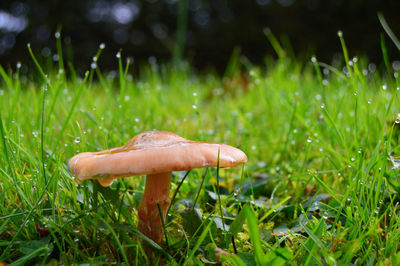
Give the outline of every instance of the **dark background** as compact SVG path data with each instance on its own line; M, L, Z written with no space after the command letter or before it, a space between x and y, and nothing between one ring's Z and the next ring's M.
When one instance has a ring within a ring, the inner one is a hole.
M275 54L263 32L264 27L269 27L276 36L291 46L295 55L305 57L315 53L319 59L328 63L342 51L336 32L342 30L351 56L358 55L366 55L372 62L381 63L380 34L384 32L377 17L377 12L381 11L395 34L400 37L400 1L396 0L381 1L375 0L240 0L233 1L220 0L187 0L187 27L184 57L198 68L212 67L218 69L224 69L235 47L240 47L242 54L246 56L254 63L261 63L267 54ZM58 26L62 25L62 38L64 47L72 47L69 54L78 68L88 68L101 42L105 43L106 47L99 63L102 69L115 69L116 65L115 54L121 49L124 56L131 56L138 62L144 62L153 56L161 61L171 60L176 37L178 10L178 0L149 0L145 1L101 0L80 1L76 0L44 0L14 1L0 0L0 65L15 65L18 60L25 63L30 61L26 46L29 41L35 53L51 58L55 50L55 39L54 34ZM397 60L400 54L386 35L386 40L391 60Z

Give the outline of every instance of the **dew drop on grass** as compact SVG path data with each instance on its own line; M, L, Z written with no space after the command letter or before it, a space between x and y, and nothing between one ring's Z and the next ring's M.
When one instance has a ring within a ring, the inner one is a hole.
M80 143L81 140L80 137L76 137L74 140L75 143Z
M355 160L354 156L353 158L352 156L351 161L354 162Z
M387 89L387 85L385 83L383 86L382 84L382 89L385 90Z
M323 148L320 148L319 151L322 152L323 152Z
M0 90L0 95L4 95L4 90Z
M362 72L362 73L365 77L366 75L367 77L368 71L367 69L363 69Z
M195 97L198 95L197 92L193 92L192 96L193 95Z
M337 33L338 37L342 37L343 35L343 33L340 29Z
M192 105L193 110L194 109L197 109L197 106L196 105Z
M311 62L314 63L318 62L317 61L316 57L314 56L311 57Z
M58 32L56 32L54 36L56 37L54 38L60 38L60 33Z
M91 64L91 69L96 69L97 68L97 64L94 62L92 63Z
M323 97L319 94L316 94L315 98L317 99L315 100L321 100L322 98Z
M370 104L372 103L372 100L370 98L367 103Z
M19 70L21 67L21 63L19 62L17 62L16 66Z
M93 62L97 62L97 57L95 56L92 58Z
M255 150L256 148L255 144L254 146L253 144L251 147L252 150Z
M357 96L358 94L358 92L356 90L354 93L354 96Z
M329 82L327 81L329 80L324 79L322 82L323 85L326 86L327 86Z
M99 46L100 49L104 49L106 45L103 43L102 42Z
M319 107L322 109L326 108L325 107L325 104L323 104Z
M311 143L312 141L313 140L309 137L307 140L308 143Z
M121 57L121 53L119 51L116 55L116 58L120 58Z

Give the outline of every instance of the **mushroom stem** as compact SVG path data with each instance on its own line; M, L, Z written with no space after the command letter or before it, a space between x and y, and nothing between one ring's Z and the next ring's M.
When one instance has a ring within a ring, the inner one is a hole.
M144 193L141 200L140 204L138 208L139 222L138 229L144 234L158 244L161 244L163 233L162 224L157 204L159 204L162 212L163 220L165 220L166 216L166 212L170 203L170 188L171 172L166 172L168 173L163 173L147 175Z

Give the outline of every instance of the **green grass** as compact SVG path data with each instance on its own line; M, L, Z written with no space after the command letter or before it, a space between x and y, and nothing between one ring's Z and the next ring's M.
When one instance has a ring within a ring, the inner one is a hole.
M366 59L349 58L344 41L340 35L347 72L319 63L316 58L307 62L300 62L287 57L277 40L266 31L278 50L279 58L275 63L269 60L261 67L252 66L236 53L223 78L215 74L198 75L188 68L172 64L140 66L140 76L133 74L123 55L116 58L117 74L101 72L101 48L97 53L97 66L86 73L76 73L71 64L62 60L61 40L56 39L60 61L57 65L36 56L28 47L37 68L22 74L19 68L1 67L0 105L0 261L16 265L27 263L76 263L111 264L118 263L139 265L148 262L142 247L149 245L155 249L154 258L164 257L167 264L189 265L220 261L236 265L252 264L275 265L287 264L328 265L391 263L400 264L399 196L398 166L399 146L400 80L387 63L377 72L368 71ZM240 148L248 154L249 161L245 166L232 169L193 169L179 186L186 173L174 173L171 195L179 187L165 223L168 245L157 246L136 230L138 206L144 184L144 177L121 178L109 188L102 188L93 180L77 185L67 167L68 159L79 152L101 150L124 144L137 133L154 129L174 132L188 139L226 143ZM389 62L383 48L384 62Z

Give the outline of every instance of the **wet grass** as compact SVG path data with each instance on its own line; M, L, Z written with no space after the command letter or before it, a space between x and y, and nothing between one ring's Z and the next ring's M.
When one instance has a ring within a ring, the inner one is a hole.
M276 42L280 59L257 68L238 56L233 57L224 77L213 74L198 75L185 66L151 64L140 67L140 77L132 77L130 67L120 53L116 59L120 69L114 73L102 73L100 48L90 70L84 74L75 73L70 64L63 62L61 52L56 66L32 55L37 67L22 75L21 68L1 68L0 105L0 261L17 265L28 263L79 263L108 264L121 263L139 265L149 262L142 247L150 245L156 258L163 256L166 263L190 265L224 262L236 265L253 264L274 264L340 265L347 264L400 263L398 175L400 149L399 142L399 77L389 64L377 70L365 60L348 57L344 41L340 37L344 50L345 71L318 62L315 57L309 62L300 62L287 57ZM200 169L174 174L172 188L176 195L165 223L167 242L161 247L150 243L136 230L138 206L144 184L144 177L121 178L108 188L103 188L94 180L77 185L66 166L68 159L79 152L101 150L124 144L137 133L153 129L170 131L193 140L228 143L245 151L249 159L247 166L231 169Z

